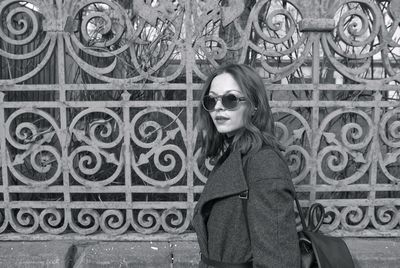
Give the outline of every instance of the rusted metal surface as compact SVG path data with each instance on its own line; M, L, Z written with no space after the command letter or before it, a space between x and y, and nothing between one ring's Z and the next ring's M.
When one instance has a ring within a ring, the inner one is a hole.
M400 188L399 156L400 152L398 83L400 74L398 66L400 1L332 1L328 0L310 1L215 1L123 1L99 0L63 1L59 0L31 1L0 0L0 126L1 181L0 186L0 239L82 239L139 240L195 239L189 228L192 211L206 180L197 161L199 150L196 138L194 115L199 104L198 91L207 74L215 67L229 61L252 64L260 71L270 92L280 140L287 148L286 153L301 202L305 207L316 200L325 205L328 213L323 229L335 235L356 236L400 236L399 226Z

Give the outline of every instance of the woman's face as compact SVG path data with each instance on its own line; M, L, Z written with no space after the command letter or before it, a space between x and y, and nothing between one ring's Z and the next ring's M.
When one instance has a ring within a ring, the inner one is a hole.
M210 111L209 112L215 126L218 132L222 134L226 134L230 136L234 135L238 130L244 127L244 116L246 108L246 101L240 101L237 106L233 109L226 109L222 104L220 99L218 99L214 110ZM237 97L244 97L244 96L239 86L231 74L227 73L222 73L214 78L211 83L209 93L210 96L222 96L229 93L234 95Z

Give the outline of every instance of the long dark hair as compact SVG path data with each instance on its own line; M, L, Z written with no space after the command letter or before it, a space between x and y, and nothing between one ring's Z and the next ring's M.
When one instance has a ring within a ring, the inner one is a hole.
M218 68L209 76L203 85L201 99L205 96L209 94L210 86L214 78L220 74L227 73L232 76L239 86L243 94L248 100L248 104L244 114L244 128L235 135L232 142L232 146L234 150L239 149L244 154L251 154L256 152L261 149L263 142L275 148L279 148L279 144L275 136L274 122L265 87L261 77L253 68L243 64L229 64ZM197 126L202 148L202 155L199 160L201 161L208 157L212 159L216 159L223 153L226 148L226 135L218 132L208 111L204 110L200 104L197 115Z

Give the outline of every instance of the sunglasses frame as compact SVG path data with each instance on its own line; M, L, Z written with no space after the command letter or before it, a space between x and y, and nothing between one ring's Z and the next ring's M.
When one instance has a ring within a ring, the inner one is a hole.
M204 109L209 112L212 111L214 111L218 101L220 101L222 106L227 110L233 110L237 108L240 102L246 101L248 99L245 97L239 97L231 93L225 93L227 94L212 96L208 95L204 96L204 97L201 102ZM227 108L224 104L223 102L223 98L228 96L231 95L235 97L235 99L236 97L235 106L231 108ZM208 97L214 99L215 101L214 107L211 109L207 109L204 102L204 98L205 98Z

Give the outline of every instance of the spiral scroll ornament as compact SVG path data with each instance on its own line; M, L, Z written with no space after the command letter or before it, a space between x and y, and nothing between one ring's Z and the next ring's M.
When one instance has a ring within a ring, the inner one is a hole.
M6 229L8 225L9 221L9 215L11 214L7 213L6 213L5 209L0 209L0 233L3 233Z
M217 29L220 29L222 18L221 14L230 14L229 19L223 22L224 27L238 17L243 11L243 5L242 1L225 1L230 6L226 7L221 7L217 1L193 1L193 10L192 15L195 22L194 27L194 39L193 49L196 59L203 60L208 62L215 67L219 65L218 61L224 59L227 52L228 46L224 39L220 37ZM201 79L205 80L207 76L203 67L203 66L194 64L193 68L195 72Z
M182 137L186 137L186 132L184 126L178 117L170 111L162 108L153 108L155 107L142 110L135 115L131 122L131 137L133 141L138 147L137 151L146 151L137 155L134 150L132 160L132 166L134 170L140 177L145 182L155 186L164 186L176 184L183 178L186 170L186 156L182 148L174 144L166 144L177 139L179 132ZM151 177L142 171L142 167L153 163L155 167L164 174L170 174L167 180L158 180ZM162 124L156 121L152 120L152 115L165 123L165 125L170 125L169 130L165 130ZM186 141L182 139L182 144L186 145ZM176 128L171 127L176 124ZM177 162L179 158L179 167Z
M340 182L342 184L348 184L353 183L365 175L369 168L372 160L371 154L371 150L366 150L371 141L373 136L373 131L374 125L369 115L362 110L342 108L331 113L326 116L321 123L320 128L320 132L318 136L318 141L322 136L327 144L318 152L318 173L323 181L332 185L336 185ZM328 129L329 125L334 123L336 118L341 115L353 116L358 119L354 122L346 123L341 127L339 136L334 128ZM340 178L336 176L346 171L354 173ZM349 164L350 158L352 162L352 169ZM367 151L365 155L362 151Z
M303 115L292 109L284 108L273 108L272 110L274 117L278 120L275 124L275 132L279 142L282 145L286 148L285 153L290 170L292 174L292 179L295 184L302 182L308 176L310 169L310 154L306 148L310 148L311 132L310 125ZM282 120L278 118L285 118L286 121Z
M384 113L380 121L379 128L379 134L384 146L391 148L385 154L382 147L382 154L379 155L379 163L380 167L387 178L392 181L397 183L400 182L400 174L396 171L398 171L398 165L400 157L400 120L397 118L400 114L400 108L396 108Z
M341 223L342 227L346 230L352 231L353 232L363 230L369 224L370 220L370 209L367 207L353 206L349 206L342 209L341 214Z
M207 171L204 173L208 173L213 169L214 165L211 162L209 158L205 159L205 162L203 163L199 163L198 160L201 153L201 148L199 148L196 152L194 156L194 172L201 182L205 184L207 180L207 178L205 174L199 169L199 165L204 165Z
M196 176L200 181L200 182L205 184L207 180L207 176L211 171L214 167L209 158L204 159L203 163L200 163L199 157L200 157L202 148L195 145L199 145L198 139L199 133L196 125L195 128L193 132L193 136L192 143L193 148L195 148L194 152L193 165L193 171Z
M182 212L182 211L175 208L172 208L164 210L161 216L162 229L169 233L176 234L184 232L188 227L190 223L191 218L187 216L187 211L185 211L186 217Z
M121 142L123 137L122 126L122 122L118 115L113 111L109 109L104 109L90 108L80 112L72 121L68 130L72 134L70 139L75 138L80 144L70 153L68 162L71 174L75 180L84 185L89 185L93 186L106 185L114 181L120 174L123 167L123 162L121 158L122 151L117 155L116 151L121 150L117 147ZM106 176L98 174L105 170L109 171ZM86 120L90 121L88 126Z
M139 211L134 213L135 214L132 219L132 225L135 231L142 234L151 234L156 232L160 229L161 223L161 217L158 211L154 209L143 209Z
M227 60L243 63L248 59L249 55L254 55L254 59L260 60L262 68L268 73L268 77L271 82L277 81L292 73L301 66L310 50L312 41L309 37L309 33L300 33L297 28L297 24L301 19L301 15L296 8L290 2L265 0L256 2L251 8L250 14L245 15L244 1L227 1L223 7L214 1L210 1L203 5L197 4L197 11L194 15L196 21L195 28L196 42L193 47L197 57L205 60L215 67ZM206 79L206 68L195 64L194 71L202 79ZM227 32L236 33L237 38L233 41L228 38ZM286 62L282 66L281 62Z
M48 62L54 50L57 36L54 32L43 32L40 25L55 19L49 12L43 12L47 1L38 1L32 0L24 2L12 0L6 0L0 2L0 17L5 18L0 25L0 40L3 44L0 48L0 56L9 63L16 63L25 65L24 71L15 72L12 68L3 74L8 74L8 76L0 78L1 84L14 84L22 82L36 75ZM30 64L34 60L40 60L39 64ZM22 53L17 53L17 51L25 51Z
M340 225L341 221L341 214L338 208L333 206L326 206L324 207L325 211L325 215L323 223L321 226L321 230L325 232L330 232L336 230L337 230Z
M139 74L147 79L158 82L170 81L178 77L182 73L186 56L183 39L185 39L182 28L184 16L184 2L180 1L159 1L155 2L150 6L142 1L137 1L133 7L133 11L137 16L138 20L136 24L137 28L134 37L135 42L129 49L131 56L133 66ZM169 65L168 71L165 68L167 62L172 60L177 62L176 66ZM164 73L161 77L160 73Z
M379 230L384 231L393 230L399 223L400 218L399 214L399 210L394 206L389 205L385 206L379 206L374 207L375 211L374 215L371 219L371 221L374 227Z
M17 209L7 210L7 211L9 215L9 222L12 228L19 233L26 234L31 234L38 230L40 220L39 218L39 214L37 210L30 208L19 208L21 209Z
M397 34L399 22L398 1L379 1L355 0L338 1L326 16L335 17L336 23L335 30L329 33L324 33L321 38L321 42L324 52L332 65L344 76L358 82L364 82L370 80L379 80L384 83L395 80L399 82L400 71L396 63L398 61L397 52L399 45ZM382 71L378 72L374 72L373 63L377 58L382 64Z
M40 227L46 232L52 234L59 234L63 233L66 229L68 225L68 223L66 220L63 210L52 208L48 208L43 210L40 214Z
M179 3L173 4L163 1L151 5L146 1L135 1L129 9L125 9L115 2L110 0L86 0L84 1L72 1L68 6L70 17L73 18L72 30L64 35L67 50L79 67L92 76L106 82L135 82L145 79L159 82L173 80L182 72L183 65L178 65L174 72L168 76L161 76L168 60L184 60L184 55L180 38L183 16L183 10ZM79 22L79 14L84 14L82 22ZM80 29L76 28L81 25Z
M128 228L130 224L128 220L127 221L123 212L119 210L107 210L102 213L102 214L100 218L100 224L101 230L108 234L117 235L124 233Z
M184 232L188 227L190 223L191 218L186 215L186 211L182 212L182 210L174 208L168 208L161 211L154 209L142 209L134 212L131 221L132 226L136 232L143 234L152 234L158 232L162 228L166 233L176 234Z
M99 229L100 223L100 215L97 210L87 208L83 208L78 211L74 210L68 211L67 217L69 218L69 225L72 230L78 234L87 235L91 234L95 232Z
M25 184L34 185L49 185L53 183L60 177L61 171L61 156L60 151L56 144L60 142L60 130L57 123L50 114L44 111L36 109L19 109L10 115L5 123L7 131L6 138L12 148L8 151L9 157L8 167L16 178ZM29 168L30 172L25 172L27 165ZM11 155L16 149L18 153ZM34 122L40 122L40 124Z

